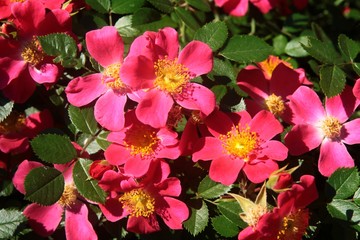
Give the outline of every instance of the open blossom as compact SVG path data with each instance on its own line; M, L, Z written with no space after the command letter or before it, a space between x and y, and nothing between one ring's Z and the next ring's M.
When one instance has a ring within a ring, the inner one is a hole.
M320 146L320 153L318 167L321 174L325 176L330 176L338 167L354 167L354 161L346 148L345 143L350 145L360 143L360 119L347 121L359 104L359 102L352 93L351 88L347 86L343 92L339 95L326 99L324 108L321 101L316 92L309 88L302 86L290 97L290 107L294 115L294 126L285 137L285 144L289 149L289 153L293 155L300 155Z
M4 153L10 153L15 154L25 152L29 147L29 140L36 136L39 133L44 130L53 126L53 119L50 112L48 110L44 110L40 112L34 113L26 117L25 114L13 110L9 116L5 120L0 123L0 151Z
M57 9L48 11L41 2L33 0L29 0L22 3L18 2L12 4L12 13L13 17L11 21L2 25L2 34L0 40L0 44L3 48L0 52L0 88L6 97L18 103L23 103L32 95L36 87L36 83L43 84L47 87L55 83L62 72L62 66L53 63L53 58L45 54L41 47L37 37L52 33L70 32L71 28L71 19L68 11Z
M157 158L164 158L175 159L180 156L180 150L178 146L177 133L170 130L166 127L158 128L154 128L139 121L136 116L134 110L133 110L126 113L125 117L126 121L125 127L121 131L115 132L111 132L108 136L108 141L113 142L105 151L105 157L108 162L113 165L124 165L124 168L127 173L139 177L143 175L148 171L151 161Z
M257 200L260 203L247 205L251 207L244 207L244 212L241 216L244 221L248 223L249 226L241 231L238 236L238 240L301 240L309 224L309 209L306 207L318 198L318 194L315 183L314 177L310 175L303 175L298 183L293 184L290 190L288 190L279 194L277 200L277 206L271 210L267 209L266 202ZM240 199L240 205L244 200Z
M91 224L88 219L88 209L83 199L80 199L73 181L72 172L74 164L70 165L69 164L61 165L57 164L53 166L64 174L65 185L64 190L62 195L58 201L55 204L47 206L43 206L36 203L31 203L24 209L23 214L28 218L28 222L32 229L38 234L44 237L50 236L56 230L62 219L63 214L65 213L65 229L66 239L73 240L85 239L94 240L98 238ZM25 194L24 182L27 175L32 169L43 166L41 163L32 161L24 160L19 166L14 176L13 181L15 188L21 193Z
M132 95L132 100L139 103L136 109L136 114L139 120L144 123L156 128L166 126L168 115L175 102L186 109L195 110L199 110L207 115L211 113L215 107L215 96L213 92L207 88L199 84L190 82L190 80L200 75L205 74L211 71L213 64L212 51L208 45L199 41L192 41L188 44L178 53L179 49L178 35L175 29L167 27L156 32L152 32L148 31L134 40L131 45L129 53L120 72L122 80L138 93Z
M73 105L80 107L88 104L97 99L95 104L94 111L95 118L100 125L112 131L116 131L121 130L124 126L124 109L127 99L127 94L130 90L123 82L119 74L123 61L124 45L121 37L118 33L115 27L107 26L100 29L91 31L86 34L86 45L90 55L105 69L100 73L91 74L73 79L69 83L65 90L69 102Z
M245 15L248 11L249 6L249 2L256 6L263 14L267 13L273 8L271 0L215 0L215 5L224 9L224 11L233 16L235 16L240 17Z
M118 184L117 194L110 194L105 204L100 206L100 208L108 220L114 222L128 216L127 226L127 230L132 232L144 234L159 231L160 227L157 217L158 215L170 229L182 229L182 222L186 220L189 215L189 211L185 203L174 198L179 196L181 192L181 187L179 179L172 177L168 177L170 173L170 169L168 164L162 160L158 159L151 164L148 174L140 179L126 178L119 173L117 175L109 171L104 174L103 182L110 181L110 177L119 179ZM101 186L101 182L98 184Z
M213 136L208 136L200 138L194 146L194 152L192 156L193 161L204 160L212 160L210 167L209 174L211 179L226 185L229 185L235 182L240 171L243 170L249 180L255 183L263 182L274 171L278 169L277 161L281 161L286 159L288 150L281 142L271 139L282 132L283 128L279 121L268 111L263 110L257 114L252 118L246 111L239 112L240 119L236 122L234 122L224 114L217 114L211 115L206 119L209 130Z
M303 84L311 84L306 77L303 69L293 69L290 64L282 60L275 56L269 56L266 60L257 64L257 66L248 66L240 71L237 77L237 83L241 89L247 93L252 99L245 99L247 110L252 116L261 110L265 109L271 112L276 116L281 117L287 121L288 110L287 99L295 90Z

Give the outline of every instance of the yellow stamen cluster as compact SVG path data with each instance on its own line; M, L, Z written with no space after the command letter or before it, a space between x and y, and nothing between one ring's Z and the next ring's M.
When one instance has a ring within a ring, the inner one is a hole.
M261 216L262 216L267 213L267 208L259 204L255 204L253 208L249 209L247 209L247 213L246 214L242 214L240 215L243 220L244 221L250 226L253 228L255 228Z
M251 132L249 127L247 127L242 129L238 126L229 131L226 135L220 135L219 139L223 142L222 143L223 147L226 152L226 154L232 155L232 156L241 158L245 161L248 161L249 154L254 150L258 148L259 147L259 143L258 134L255 132Z
M285 110L285 106L284 101L283 101L281 96L278 96L274 94L271 94L265 101L266 108L273 114L276 116L280 116L284 111Z
M264 73L267 78L271 78L273 72L277 66L281 63L285 64L287 67L292 68L291 64L282 60L279 58L274 56L270 56L269 58L259 63L258 62L259 67L263 70Z
M121 64L119 63L114 63L105 68L103 72L102 73L103 75L102 80L105 85L106 83L106 86L113 89L114 90L122 90L125 88L125 84L121 81L120 76L120 70Z
M73 186L75 185L69 184L71 185L66 185L62 195L58 202L62 207L69 207L74 204L76 199L77 199L77 192L75 187Z
M170 94L181 94L186 86L190 79L190 74L188 68L181 64L177 62L177 59L171 60L167 58L163 58L158 60L154 65L155 72L156 76L156 79L153 84L161 90L166 92Z
M142 157L147 157L153 155L159 144L160 139L157 137L155 129L147 125L141 124L135 124L129 128L126 132L126 136L124 139L124 145L130 150L130 154L132 155L136 155L138 154Z
M24 114L21 114L15 111L12 111L10 115L4 120L0 123L0 133L2 134L6 134L19 132L22 130L25 125L26 118Z
M309 214L307 209L299 209L294 213L288 216L283 218L282 223L281 229L279 231L277 237L278 240L285 240L290 239L297 240L301 240L303 235L305 234L308 224Z
M125 193L119 198L119 200L123 205L123 207L127 209L130 213L130 217L140 217L140 216L144 217L148 217L155 212L155 199L143 190L141 189L135 189Z
M20 3L27 1L25 0L10 0L10 2L22 2Z
M21 56L23 59L25 61L34 66L42 62L45 56L45 54L41 48L39 41L35 38L33 38L33 40L25 45L26 46L22 49Z
M330 116L329 116L323 120L320 127L324 134L327 138L334 139L340 136L342 126L340 122L337 118Z

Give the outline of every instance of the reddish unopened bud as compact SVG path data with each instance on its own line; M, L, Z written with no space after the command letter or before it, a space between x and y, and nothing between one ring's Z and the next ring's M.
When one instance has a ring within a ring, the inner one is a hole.
M1 35L5 36L7 38L15 38L16 34L16 30L17 31L15 27L12 23L6 22L7 23L3 23L0 28L1 30L2 35L1 33Z
M274 190L280 190L288 188L290 188L293 183L293 180L291 174L287 173L282 173L278 175L278 177L277 181L273 187Z
M113 166L108 163L108 161L104 160L95 160L91 165L89 171L90 176L95 179L100 180L105 172L113 169Z

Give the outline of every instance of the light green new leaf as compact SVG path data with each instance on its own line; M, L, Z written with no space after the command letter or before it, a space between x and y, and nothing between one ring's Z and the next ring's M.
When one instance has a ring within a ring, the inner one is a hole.
M26 177L24 183L26 195L25 196L26 199L39 204L47 206L56 203L60 198L64 190L64 178L61 172L56 169L48 167L37 167L39 168L32 169Z
M213 22L205 25L196 31L195 35L194 36L194 40L198 40L208 44L213 51L216 51L223 46L228 36L228 32L226 24L223 22Z
M224 57L229 59L240 63L244 63L259 62L265 60L273 52L273 48L269 45L263 40L255 36L245 35L234 35L229 41L225 47L220 53Z

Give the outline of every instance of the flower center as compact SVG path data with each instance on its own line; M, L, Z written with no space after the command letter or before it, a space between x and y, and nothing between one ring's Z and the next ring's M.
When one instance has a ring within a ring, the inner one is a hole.
M153 155L159 144L159 139L156 135L156 130L150 126L143 124L138 123L140 124L135 124L130 127L126 132L126 135L124 139L124 145L130 150L130 154L132 155L136 155L138 154L142 157L147 157Z
M199 110L195 110L191 112L191 117L190 115L189 121L190 121L194 124L202 124L204 123L203 119Z
M21 114L15 111L12 111L10 115L4 120L0 123L0 133L2 134L6 134L20 132L25 126L25 124L26 118L24 114Z
M285 108L284 101L283 101L281 96L278 96L274 94L271 94L265 101L266 106L269 111L276 116L278 116L280 115L284 112Z
M160 59L156 62L154 66L156 77L155 82L154 80L154 85L160 89L170 94L178 94L182 93L190 79L190 74L188 68L181 64L177 62L177 59L171 60L166 58Z
M226 150L227 154L242 158L244 161L248 161L249 154L254 150L259 147L259 143L258 134L255 132L251 132L249 127L243 128L245 129L240 129L238 125L236 128L234 128L225 135L220 135L219 139L222 141L223 148Z
M337 118L330 116L329 116L321 122L321 129L326 137L332 139L339 137L340 135L341 130L342 126L340 122Z
M24 61L34 66L38 64L44 60L45 54L41 48L39 41L34 37L33 36L33 40L26 44L21 53L21 57L22 57Z
M262 206L258 204L257 204L252 208L248 209L247 213L245 215L244 213L240 214L240 216L247 224L253 228L255 228L261 216L262 216L267 213L267 208Z
M140 216L144 217L148 217L155 212L155 199L143 190L141 189L135 189L125 193L118 199L122 203L124 208L126 208L129 212L131 217L140 217Z
M11 0L9 1L13 3L14 2L22 2L20 3L27 1L25 0Z
M62 195L58 201L59 204L63 207L69 207L74 204L77 197L76 193L77 193L75 188L74 185L70 184L71 185L66 185Z
M102 74L103 74L102 79L103 83L106 84L107 87L117 91L120 91L125 89L125 84L121 81L120 76L120 70L121 64L119 63L114 63L105 68Z
M299 240L303 238L301 237L305 234L306 230L307 226L308 228L309 214L308 209L300 209L296 211L298 212L292 213L292 214L288 216L283 218L282 223L281 229L279 231L277 237L277 239L282 240L290 239Z

